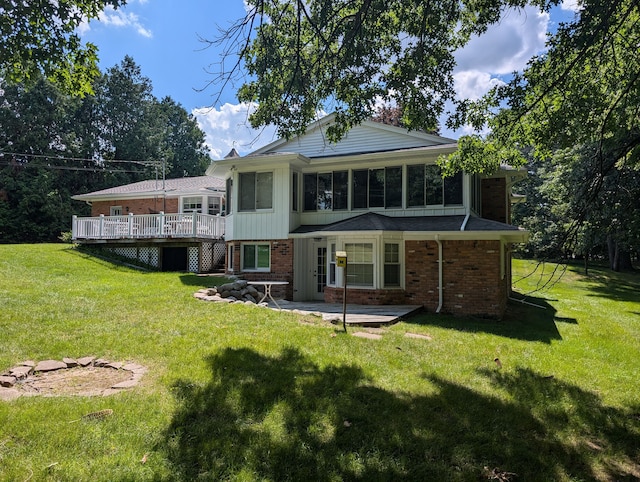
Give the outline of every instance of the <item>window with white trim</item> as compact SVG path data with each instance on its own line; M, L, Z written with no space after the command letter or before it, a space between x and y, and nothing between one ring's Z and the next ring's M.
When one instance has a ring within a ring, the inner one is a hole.
M373 287L374 281L374 268L373 243L345 243L345 250L347 254L347 282L348 286L352 286Z
M401 287L401 281L400 247L398 243L384 243L384 272L383 279L384 287Z
M233 244L229 244L228 247L227 259L228 271L233 273L234 269L234 248Z
M273 172L252 172L248 173L239 173L239 211L253 211L263 209L271 209L273 205Z
M431 165L420 164L407 166L407 180L406 207L418 207L436 205L460 205L463 201L463 175L461 171L452 176L443 178L440 167L436 165Z
M201 195L196 197L186 197L182 198L182 213L202 213L202 199Z
M110 206L110 215L113 216L118 216L122 215L122 206Z
M241 250L242 258L241 263L243 271L270 271L270 246L268 243L264 244L260 243L247 243L242 245L242 252Z

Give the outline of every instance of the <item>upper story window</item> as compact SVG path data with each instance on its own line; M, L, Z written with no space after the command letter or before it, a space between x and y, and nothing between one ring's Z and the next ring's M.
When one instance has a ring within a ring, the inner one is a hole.
M346 210L348 207L348 171L336 171L332 172L304 174L304 211L325 210Z
M182 200L182 213L202 213L202 196L196 197L184 197Z
M239 211L251 211L265 209L271 209L273 205L273 172L252 172L248 173L239 173Z
M461 171L450 177L442 178L440 166L419 164L407 166L407 184L406 203L407 207L418 207L434 205L460 205L463 201L463 175Z
M375 207L393 208L402 207L402 166L384 168L355 170L353 172L352 187L352 209L363 209Z
M210 196L207 198L208 208L208 214L213 215L215 215L220 214L221 210L221 198L216 196Z

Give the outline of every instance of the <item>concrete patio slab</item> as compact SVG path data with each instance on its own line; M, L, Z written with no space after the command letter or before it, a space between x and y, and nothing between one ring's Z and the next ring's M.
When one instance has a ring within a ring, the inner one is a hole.
M347 304L346 315L346 323L349 325L361 325L365 326L391 324L396 322L400 319L408 316L424 308L420 305L365 305ZM337 322L342 323L343 311L343 305L320 302L294 302L283 300L277 300L282 310L290 311L303 314L311 314L322 317L326 321ZM278 309L272 302L268 306L273 309Z

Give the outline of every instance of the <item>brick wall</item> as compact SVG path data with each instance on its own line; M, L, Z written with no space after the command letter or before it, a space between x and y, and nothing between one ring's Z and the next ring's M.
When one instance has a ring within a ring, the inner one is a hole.
M293 300L293 265L294 249L293 240L287 239L281 240L252 240L251 243L266 243L270 244L271 254L271 268L269 272L246 272L241 270L241 247L242 243L239 241L228 242L226 246L234 245L233 262L234 269L233 274L243 279L251 281L287 281L289 284L285 286L272 286L272 293L275 299L284 298L288 300ZM226 269L228 273L229 267L227 263Z
M106 216L110 215L110 208L113 206L122 206L122 215L128 215L129 213L138 214L149 214L163 211L166 213L179 213L179 202L178 198L169 198L165 200L161 198L147 198L145 199L113 200L114 201L96 201L92 203L92 216L98 216L102 214Z
M504 313L510 288L508 275L502 280L500 274L500 241L443 241L443 305L441 311L458 315L473 315L495 317L501 317ZM405 246L406 284L405 289L408 301L412 304L423 304L428 311L436 311L439 302L438 283L438 250L436 241L406 241Z
M347 302L357 304L380 305L409 304L404 290L398 289L377 290L369 289L351 289L347 288ZM344 289L327 286L324 291L324 301L328 303L343 303L343 297Z
M482 208L482 217L488 219L504 223L510 223L509 204L506 191L506 178L490 178L488 179L482 179L481 184Z

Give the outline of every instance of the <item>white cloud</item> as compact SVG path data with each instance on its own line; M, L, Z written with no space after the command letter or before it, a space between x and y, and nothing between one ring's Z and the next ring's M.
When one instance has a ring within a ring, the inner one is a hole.
M510 10L505 13L500 23L490 27L484 35L473 37L465 47L456 52L457 71L475 70L489 72L493 74L507 74L523 69L530 58L541 52L544 48L549 21L549 14L540 12L533 7L528 7L518 10Z
M140 21L138 15L132 12L124 12L122 8L117 10L110 6L107 6L103 11L99 13L97 20L104 25L119 28L132 28L140 35L147 38L152 38L153 34L151 30L145 27ZM76 29L81 36L90 30L90 23L85 19ZM140 0L139 3L144 4L148 0Z
M270 126L260 129L253 129L249 123L248 116L255 109L256 104L241 103L237 104L226 103L218 109L205 107L193 109L192 113L195 117L200 127L206 133L206 143L210 148L213 159L221 159L230 152L232 148L236 149L240 155L245 155L277 139L275 127Z
M454 83L457 96L462 99L466 99L477 100L485 94L492 88L499 85L504 85L503 81L495 77L492 77L489 72L483 72L475 70L471 70L467 71L464 71L454 74Z
M576 12L580 11L583 7L578 3L581 3L577 0L563 0L561 4L561 9L563 10Z

